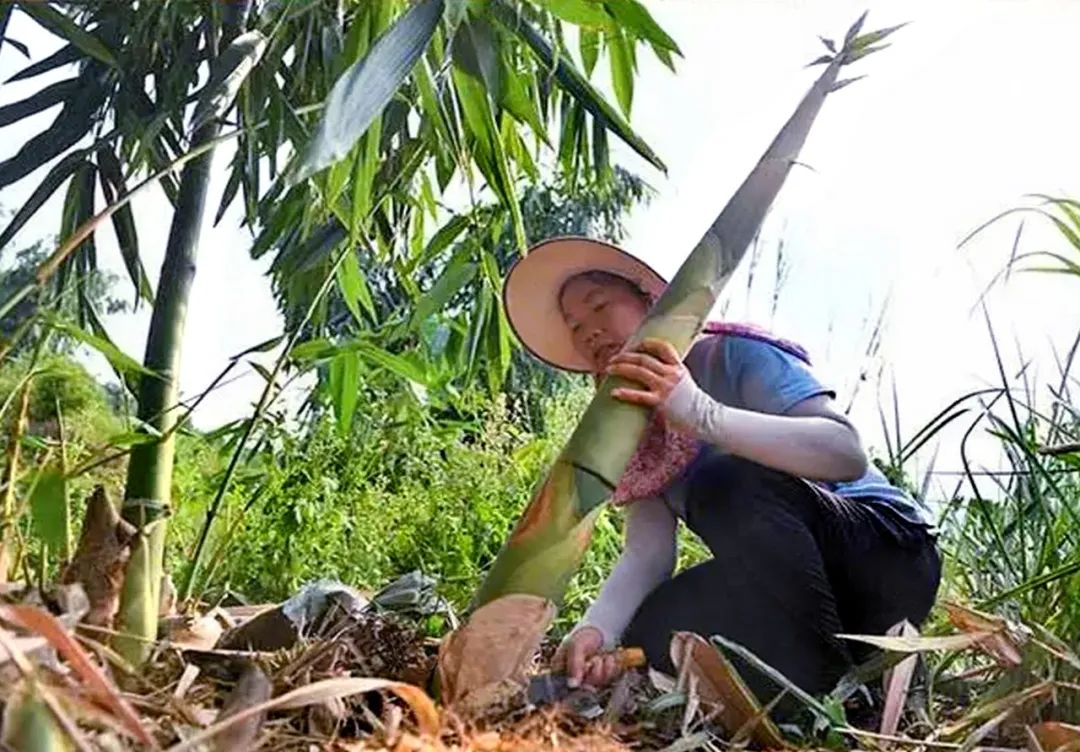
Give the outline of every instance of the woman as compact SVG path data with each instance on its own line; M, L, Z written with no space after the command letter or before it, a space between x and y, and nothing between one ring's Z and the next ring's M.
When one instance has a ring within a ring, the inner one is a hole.
M624 550L598 597L558 652L573 684L604 685L616 677L619 669L609 650L619 643L643 647L652 665L670 672L669 643L673 631L686 630L705 636L719 634L743 645L809 693L827 692L860 655L857 645L837 638L837 633L883 633L902 619L921 624L933 604L941 572L934 532L910 498L869 465L855 429L833 404L834 393L816 379L802 348L750 328L710 324L682 362L671 344L648 339L630 352L622 349L667 284L653 269L613 246L579 237L544 242L519 261L507 276L504 293L509 320L525 347L539 359L564 370L622 377L633 384L614 390L612 397L652 409L653 419L612 500L626 509ZM713 558L674 576L677 520L682 520L709 548ZM758 698L767 701L780 689L737 659L736 666Z

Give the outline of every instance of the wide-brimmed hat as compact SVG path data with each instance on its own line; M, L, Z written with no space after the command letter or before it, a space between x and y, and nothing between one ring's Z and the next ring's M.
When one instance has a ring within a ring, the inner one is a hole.
M565 322L560 306L559 295L568 280L582 273L596 270L606 272L625 278L653 297L659 297L667 285L664 279L648 265L614 245L582 237L562 237L548 240L536 245L513 265L506 277L503 293L505 307L510 324L524 347L536 357L558 368L575 372L590 372L590 362L575 349L570 329Z

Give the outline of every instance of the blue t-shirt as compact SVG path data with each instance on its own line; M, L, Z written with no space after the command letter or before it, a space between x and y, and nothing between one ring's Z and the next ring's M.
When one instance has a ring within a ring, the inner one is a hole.
M835 392L818 381L808 364L783 349L768 342L749 337L728 335L711 335L696 343L685 360L685 364L698 385L718 401L728 406L781 416L803 400L821 395L835 396ZM871 464L865 474L853 482L821 483L836 495L859 500L890 528L894 528L897 519L921 527L930 527L925 514L909 495L892 484ZM685 509L686 480L696 464L718 449L706 446L699 458L664 495L678 510Z

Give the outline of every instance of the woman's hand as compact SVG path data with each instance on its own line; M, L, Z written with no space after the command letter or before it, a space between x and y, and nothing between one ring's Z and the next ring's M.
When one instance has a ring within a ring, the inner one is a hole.
M603 635L597 627L585 626L577 630L560 646L553 659L554 666L565 671L570 687L585 685L594 688L600 688L614 681L623 671L616 654L602 652L604 640Z
M653 408L662 406L675 388L684 378L689 378L689 374L676 349L668 342L656 339L646 339L633 351L618 354L612 358L606 373L635 382L644 388L619 387L612 390L612 397L621 401Z

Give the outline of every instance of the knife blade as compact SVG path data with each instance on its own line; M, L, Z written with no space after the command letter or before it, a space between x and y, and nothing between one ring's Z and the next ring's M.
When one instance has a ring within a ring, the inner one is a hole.
M567 675L562 672L544 672L531 677L527 689L527 698L529 703L535 706L549 705L565 700L570 700L574 696L581 694L590 694L569 686ZM647 664L644 652L641 648L632 647L615 649L614 654L623 670L641 667ZM571 705L580 704L584 707L584 703L570 703Z

